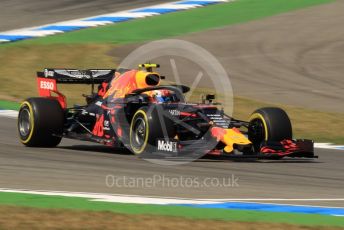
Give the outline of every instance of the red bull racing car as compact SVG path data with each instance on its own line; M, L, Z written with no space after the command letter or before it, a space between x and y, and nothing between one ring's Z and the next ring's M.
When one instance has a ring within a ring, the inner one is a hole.
M121 147L126 148L138 155L154 157L159 156L197 156L212 155L239 158L258 158L279 159L284 157L303 158L314 158L313 141L292 139L292 127L288 115L281 109L272 107L259 109L252 113L248 121L242 121L226 115L214 102L215 95L204 95L200 103L192 103L185 101L184 94L191 90L185 85L163 85L161 80L165 78L153 70L159 66L155 64L143 64L137 69L101 69L93 70L47 69L37 73L37 79L40 97L27 98L21 105L18 117L18 129L20 140L24 145L31 147L54 147L58 145L62 138L69 138L95 142L116 148ZM57 90L57 84L92 84L92 91L91 95L84 95L87 101L84 105L68 107L65 96ZM94 86L99 86L95 92Z

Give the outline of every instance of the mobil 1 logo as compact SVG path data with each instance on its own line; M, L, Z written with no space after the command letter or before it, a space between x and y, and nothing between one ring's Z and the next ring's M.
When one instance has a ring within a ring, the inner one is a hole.
M159 151L171 153L177 153L178 151L178 147L177 149L178 143L176 140L166 139L157 139L156 144L158 152Z

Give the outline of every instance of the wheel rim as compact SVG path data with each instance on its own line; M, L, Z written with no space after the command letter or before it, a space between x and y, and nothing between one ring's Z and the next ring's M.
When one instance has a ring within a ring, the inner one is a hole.
M146 123L144 119L142 118L137 118L135 121L133 128L132 142L131 142L132 144L135 149L140 149L145 145L146 133Z
M265 140L265 133L263 123L260 119L255 119L251 121L249 127L249 138L255 145L260 143Z
M31 117L30 112L28 108L24 108L20 111L19 118L19 131L22 137L23 136L28 136L31 130L31 121L30 123Z

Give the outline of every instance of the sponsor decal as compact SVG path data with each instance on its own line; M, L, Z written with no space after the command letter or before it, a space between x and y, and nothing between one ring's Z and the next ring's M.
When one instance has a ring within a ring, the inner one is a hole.
M221 114L206 114L209 119L210 119L212 124L223 128L228 128L229 124L229 121L224 118Z
M178 147L177 149L178 142L174 140L167 139L158 139L157 142L157 150L162 151L170 152L175 153L179 152L178 151Z
M179 110L171 109L170 108L169 113L173 116L180 116L180 111Z
M109 129L110 131L110 124L109 120L104 120L104 124L102 125L104 125L103 129L108 131Z
M86 72L88 71L78 70L55 70L56 73L73 78L80 79L89 79L92 77Z
M40 81L40 87L41 89L54 90L54 83L49 81Z
M90 71L92 74L93 78L98 78L96 77L104 76L110 74L111 74L112 70L90 70Z
M50 96L50 91L57 91L57 88L55 79L41 78L37 78L38 87L39 91L39 95L42 96Z
M115 70L86 70L68 69L44 69L44 77L47 78L57 78L62 79L66 78L83 79L88 79L100 77L109 75Z

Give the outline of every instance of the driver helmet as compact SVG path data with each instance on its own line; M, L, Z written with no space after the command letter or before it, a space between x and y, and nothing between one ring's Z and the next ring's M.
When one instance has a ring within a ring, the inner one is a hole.
M168 90L164 89L162 90L156 90L154 91L153 96L156 101L156 102L160 103L169 102L173 102L174 100L173 93L172 93Z

